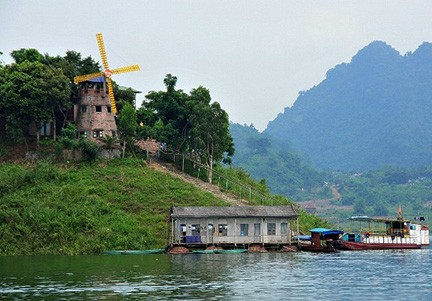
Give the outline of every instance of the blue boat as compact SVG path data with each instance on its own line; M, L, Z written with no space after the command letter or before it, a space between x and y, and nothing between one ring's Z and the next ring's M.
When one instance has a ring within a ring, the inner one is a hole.
M322 228L314 228L310 230L311 234L309 239L305 243L306 239L304 239L302 243L300 236L298 237L299 241L299 249L306 251L317 252L339 252L339 250L342 246L342 243L340 239L341 235L344 233L342 230Z

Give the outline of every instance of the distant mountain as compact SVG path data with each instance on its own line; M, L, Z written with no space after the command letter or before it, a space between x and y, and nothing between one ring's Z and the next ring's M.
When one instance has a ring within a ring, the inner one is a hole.
M264 179L271 192L287 196L296 201L318 196L327 197L332 193L327 189L322 189L326 176L312 168L308 162L288 146L283 146L278 142L273 139L267 134L258 132L258 130L251 125L230 124L230 131L234 140L235 148L235 153L232 164L233 166L243 168L257 181Z
M301 92L291 108L287 108L270 123L264 133L271 136L280 144L289 143L295 149L307 156L315 167L336 170L369 170L388 165L405 166L432 165L432 44L424 43L414 52L403 55L384 42L375 41L359 51L352 59L350 63L343 63L328 71L325 80L305 92Z

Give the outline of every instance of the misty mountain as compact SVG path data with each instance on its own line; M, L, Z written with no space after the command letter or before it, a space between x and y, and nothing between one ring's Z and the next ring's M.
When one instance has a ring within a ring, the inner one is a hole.
M270 122L263 134L273 137L276 145L289 146L306 156L315 167L336 170L368 170L390 165L406 167L432 164L432 44L424 43L416 50L403 55L384 42L376 41L361 49L349 62L338 65L327 72L325 80L308 90L300 92L297 99L291 108L287 107L276 119Z
M326 197L331 194L328 190L324 189L317 192L317 187L322 187L325 180L326 176L312 168L309 162L286 145L282 145L267 134L258 132L258 130L252 126L236 124L230 123L230 131L234 140L235 148L235 154L231 165L245 169L255 180L259 181L265 179L267 185L273 193L288 196L294 200L308 199L311 195L311 191L314 190L314 196L319 195Z

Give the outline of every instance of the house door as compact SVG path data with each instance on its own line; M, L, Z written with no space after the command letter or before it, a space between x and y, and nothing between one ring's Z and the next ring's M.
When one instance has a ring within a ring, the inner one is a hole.
M260 243L261 241L261 224L259 223L255 223L254 226L254 242L256 242Z
M208 243L213 243L213 241L214 229L213 224L208 224Z

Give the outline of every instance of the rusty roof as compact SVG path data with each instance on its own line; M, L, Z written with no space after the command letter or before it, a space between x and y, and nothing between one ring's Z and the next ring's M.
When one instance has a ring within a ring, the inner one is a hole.
M287 217L296 218L298 215L296 211L291 205L288 206L233 206L229 207L225 206L204 206L182 207L171 207L171 218L190 217L200 218L203 217Z

